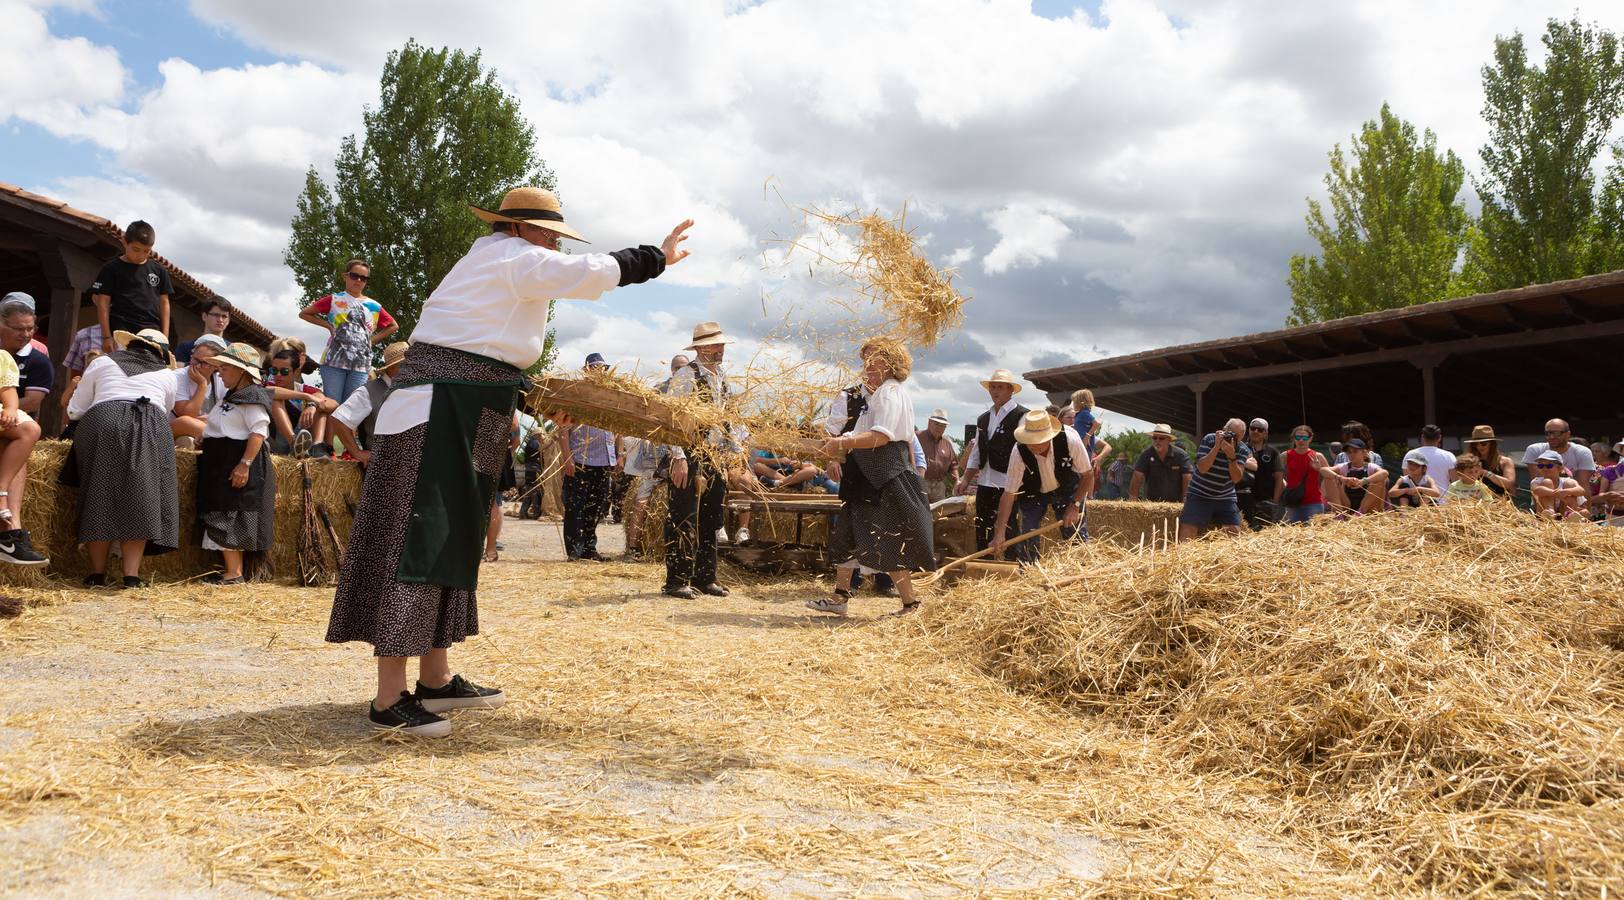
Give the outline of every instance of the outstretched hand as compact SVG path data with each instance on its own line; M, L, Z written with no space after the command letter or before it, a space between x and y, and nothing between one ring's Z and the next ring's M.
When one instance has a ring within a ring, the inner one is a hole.
M674 265L689 256L689 251L677 249L679 244L689 238L685 232L694 224L693 219L686 219L674 228L662 241L661 248L664 253L667 266Z

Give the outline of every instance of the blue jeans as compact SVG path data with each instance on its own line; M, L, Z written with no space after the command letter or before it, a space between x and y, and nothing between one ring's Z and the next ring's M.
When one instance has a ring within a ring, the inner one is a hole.
M1057 521L1062 519L1072 500L1072 495L1057 491L1050 494L1027 498L1023 497L1017 498L1016 505L1019 514L1021 526L1017 534L1023 534L1040 527L1045 512L1052 510ZM1018 562L1034 562L1039 558L1041 538L1033 538L1009 548L1006 557ZM1060 540L1087 540L1086 520L1080 512L1078 525L1074 528L1063 526L1059 529Z
M1285 507L1285 522L1289 524L1305 524L1314 516L1324 514L1325 506L1322 502L1313 504L1306 504L1294 507Z
M342 403L356 390L363 386L368 377L368 372L350 370L321 365L322 392L328 397Z

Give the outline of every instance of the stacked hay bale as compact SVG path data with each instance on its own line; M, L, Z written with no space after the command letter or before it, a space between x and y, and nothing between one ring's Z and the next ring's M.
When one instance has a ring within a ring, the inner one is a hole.
M1391 872L1396 863L1407 886L1422 892L1511 891L1596 896L1624 873L1624 554L1624 530L1543 522L1502 504L1459 505L1203 540L1155 552L1131 552L1099 543L1057 554L1016 582L966 582L942 603L928 605L925 623L947 646L972 657L1012 686L1121 725L1175 763L1267 782L1300 798L1289 826L1323 836L1362 869ZM1059 590L1047 586L1069 574L1083 578Z
M30 459L23 519L40 551L51 557L50 574L79 579L88 571L86 555L78 548L76 526L78 490L56 484L71 444L63 441L40 441ZM142 575L158 583L189 579L219 568L219 554L202 550L194 522L195 512L197 452L176 450L182 547L178 551L143 560ZM269 558L277 580L297 580L296 539L304 518L299 461L285 457L274 458L277 481L275 547ZM325 505L340 542L347 540L351 521L350 505L360 499L361 471L356 463L333 461L310 461L312 501ZM39 577L12 566L0 568L0 580L15 584Z

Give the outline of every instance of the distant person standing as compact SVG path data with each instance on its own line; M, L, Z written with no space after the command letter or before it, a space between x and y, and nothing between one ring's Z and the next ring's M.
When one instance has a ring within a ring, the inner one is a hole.
M365 296L364 291L370 276L370 266L362 259L350 259L345 266L345 291L321 297L300 312L300 319L326 329L330 336L320 367L323 394L341 403L364 384L371 367L373 345L386 341L398 330L398 324L381 304Z
M1439 425L1427 424L1421 430L1421 446L1410 452L1419 454L1425 461L1425 476L1431 479L1441 494L1446 491L1453 478L1456 461L1455 454L1441 448L1443 434ZM1437 501L1448 502L1446 498ZM1408 463L1409 454L1405 454Z
M1118 500L1126 498L1133 475L1133 466L1129 463L1125 452L1118 452L1115 459L1107 470L1105 478L1104 499Z
M957 452L952 440L945 435L949 422L946 411L939 408L932 411L925 429L918 432L916 436L926 459L924 475L928 500L932 503L945 499L952 494L958 460Z
M225 331L230 324L233 308L229 300L223 297L215 296L204 302L202 316L204 335L211 335L220 339L222 345L229 346L230 342L225 337ZM197 341L191 340L180 343L176 350L177 361L183 365L191 363L191 355Z
M563 536L567 560L608 561L598 553L596 531L612 492L612 484L618 460L616 436L606 430L583 424L572 424L559 429L557 439L563 456ZM586 359L584 371L606 371L609 367L600 354L592 353Z
M976 438L967 455L966 469L956 486L956 493L968 494L971 487L975 488L974 508L976 543L978 550L987 548L991 543L999 506L1007 486L1006 471L1016 443L1014 433L1029 410L1013 399L1023 386L1010 370L1000 368L980 384L988 393L992 405L976 420Z
M1155 424L1151 432L1151 445L1142 452L1135 464L1128 492L1128 500L1139 500L1142 490L1145 500L1156 502L1183 502L1194 468L1187 453L1173 442L1173 432L1168 424Z
M1264 418L1255 418L1249 423L1246 443L1256 464L1255 471L1248 469L1235 489L1239 508L1247 526L1253 530L1260 530L1264 525L1279 521L1281 508L1278 503L1284 480L1284 472L1280 465L1279 452L1268 444L1269 424Z
M112 338L116 330L134 334L146 330L155 330L167 337L170 323L170 299L174 289L167 268L151 258L155 239L155 229L148 222L137 220L129 225L124 234L125 253L104 265L90 289L92 303L96 306L102 335L102 353L107 356L119 349Z

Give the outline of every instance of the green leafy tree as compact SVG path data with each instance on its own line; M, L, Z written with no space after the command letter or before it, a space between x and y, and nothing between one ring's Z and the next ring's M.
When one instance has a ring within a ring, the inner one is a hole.
M479 53L425 48L410 40L403 48L390 54L381 73L379 106L363 109L363 132L343 138L335 161L336 177L331 187L311 168L298 201L284 258L303 291L300 307L339 288L343 262L352 257L365 258L372 266L367 292L401 322L401 335L410 335L427 297L476 238L490 229L467 211L470 202L493 209L507 189L526 184L555 188L555 178L534 150L534 132L515 101L499 84L494 71L483 68Z
M1330 171L1325 177L1331 217L1317 200L1308 200L1307 228L1322 250L1318 256L1293 255L1288 280L1293 299L1287 324L1298 325L1446 298L1466 233L1468 217L1458 196L1465 178L1463 163L1451 152L1439 155L1435 134L1427 129L1419 138L1413 125L1398 118L1384 103L1377 120L1366 122L1346 155L1339 143L1329 152Z
M1493 63L1482 70L1485 99L1484 116L1490 128L1489 142L1482 149L1483 174L1477 189L1482 199L1482 242L1475 247L1471 266L1480 272L1480 289L1502 289L1571 278L1599 271L1616 250L1616 222L1600 223L1597 215L1617 200L1617 193L1598 204L1595 164L1624 105L1624 63L1617 35L1573 21L1550 21L1542 38L1547 54L1543 68L1529 63L1522 34L1496 39Z

